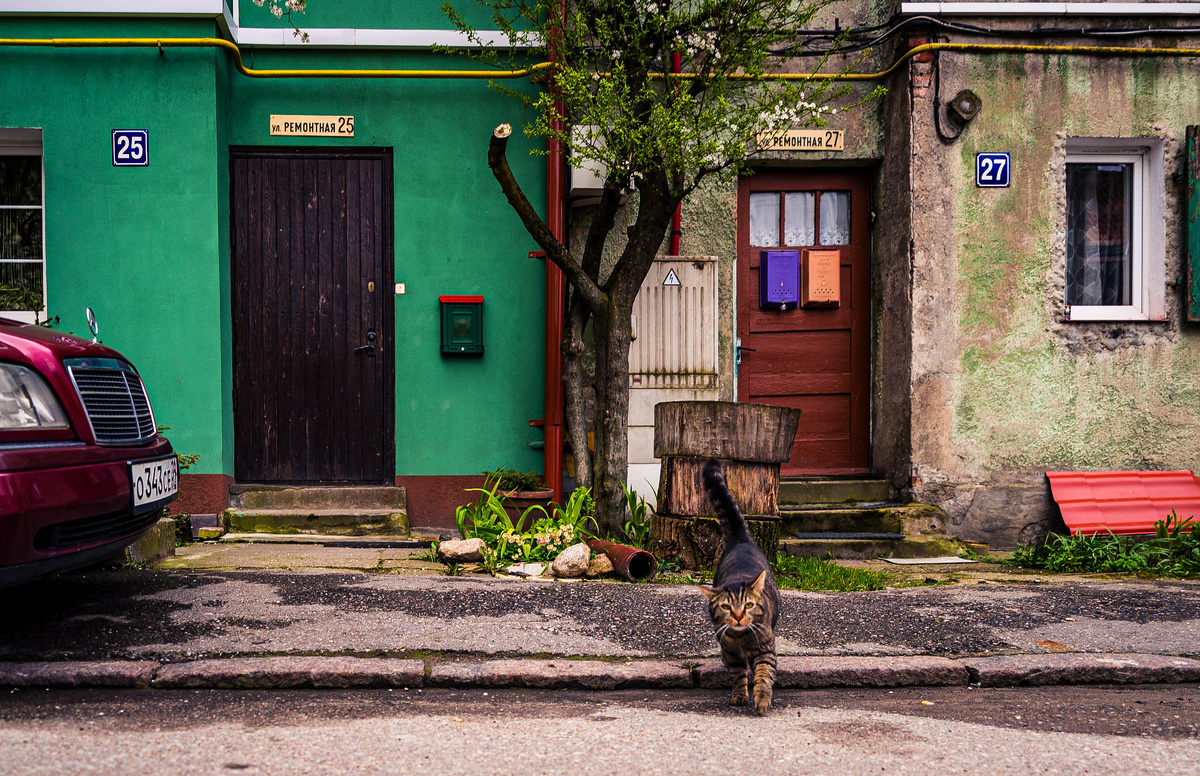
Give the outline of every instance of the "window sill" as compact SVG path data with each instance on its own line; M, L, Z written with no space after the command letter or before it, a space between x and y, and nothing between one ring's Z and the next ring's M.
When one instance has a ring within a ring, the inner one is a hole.
M1134 306L1072 305L1066 305L1066 319L1071 322L1103 322L1107 321L1114 322L1122 321L1127 322L1151 321L1151 317Z
M45 309L38 313L23 311L0 311L0 318L5 318L23 323L34 324L40 320L46 321Z

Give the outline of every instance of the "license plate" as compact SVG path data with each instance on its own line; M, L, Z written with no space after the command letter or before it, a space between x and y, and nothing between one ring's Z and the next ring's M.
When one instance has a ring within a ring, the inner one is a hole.
M137 514L147 512L162 506L174 497L178 489L178 462L175 455L166 458L144 461L128 462L133 513Z

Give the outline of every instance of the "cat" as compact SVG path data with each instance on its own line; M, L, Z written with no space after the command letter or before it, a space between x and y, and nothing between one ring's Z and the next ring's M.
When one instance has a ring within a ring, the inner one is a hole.
M711 457L703 468L703 484L716 512L724 540L724 548L711 586L698 586L707 599L723 663L730 670L733 686L729 705L744 706L750 701L752 687L754 712L761 717L770 709L776 673L775 632L779 609L779 595L768 560L749 535L745 520L727 486L719 460Z

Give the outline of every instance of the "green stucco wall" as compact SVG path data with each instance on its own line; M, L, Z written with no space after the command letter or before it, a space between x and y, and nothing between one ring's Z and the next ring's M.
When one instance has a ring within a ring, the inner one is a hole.
M405 283L406 294L394 296L396 365L396 470L404 475L473 474L502 465L541 470L541 454L528 446L542 435L527 422L543 415L544 264L527 256L536 247L520 225L485 163L491 129L505 121L519 126L524 116L518 104L489 90L483 81L452 82L433 80L252 80L234 76L231 90L229 143L244 146L392 146L395 187L395 282ZM254 54L255 67L440 69L471 66L464 60L422 53L259 51ZM485 354L481 357L447 357L440 354L439 294L482 294L485 298ZM270 114L354 114L354 139L270 137L268 123ZM528 140L515 133L508 152L514 171L539 209L544 207L545 168L542 158L530 156Z
M540 470L541 452L529 448L542 434L527 421L543 416L544 264L527 256L533 246L485 165L488 140L495 124L525 120L520 105L489 90L485 81L248 79L231 68L226 53L209 50L81 50L0 48L0 127L41 127L44 137L48 310L63 330L84 332L83 307L95 308L104 342L124 352L142 371L158 416L179 452L201 454L193 473L233 474L233 455L228 146L390 146L394 151L395 281L406 283L406 295L395 296L396 472L405 475L475 474L501 465ZM246 63L261 68L465 68L473 65L460 58L415 52L294 50L248 50ZM215 21L6 20L6 35L17 37L141 36L213 36ZM438 294L484 294L487 353L477 358L444 358L439 351ZM271 113L355 115L357 131L352 139L269 137L268 118ZM536 208L545 208L545 164L518 132L509 147L510 162ZM113 168L110 135L113 128L146 128L150 136L149 168ZM367 17L338 25L390 26Z
M1 48L0 53L0 127L35 127L43 130L47 293L48 315L60 317L59 329L85 334L84 307L95 309L103 341L129 357L143 374L159 423L173 427L169 435L181 451L201 453L201 471L222 471L224 463L221 330L227 323L222 310L219 221L222 196L217 166L216 54L208 50L61 50ZM14 37L77 36L196 36L212 34L212 22L38 22L6 18L5 34ZM116 168L111 164L111 129L136 128L149 130L150 167Z

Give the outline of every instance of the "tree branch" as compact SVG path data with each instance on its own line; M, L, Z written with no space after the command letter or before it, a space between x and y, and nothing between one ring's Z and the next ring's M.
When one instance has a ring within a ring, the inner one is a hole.
M616 215L620 207L621 194L617 191L615 186L610 186L610 182L606 181L585 242L583 254L583 271L598 283L604 245L614 225Z
M512 172L506 157L506 147L511 127L502 123L493 133L488 150L488 164L512 207L535 242L545 251L547 258L560 267L568 279L593 311L603 307L603 294L598 284L587 275L566 246L555 237L527 198Z
M618 309L624 309L632 304L666 234L670 220L681 197L670 192L669 174L660 167L643 177L643 185L639 187L639 200L638 213L630 232L628 241L604 288L605 292L611 295Z

